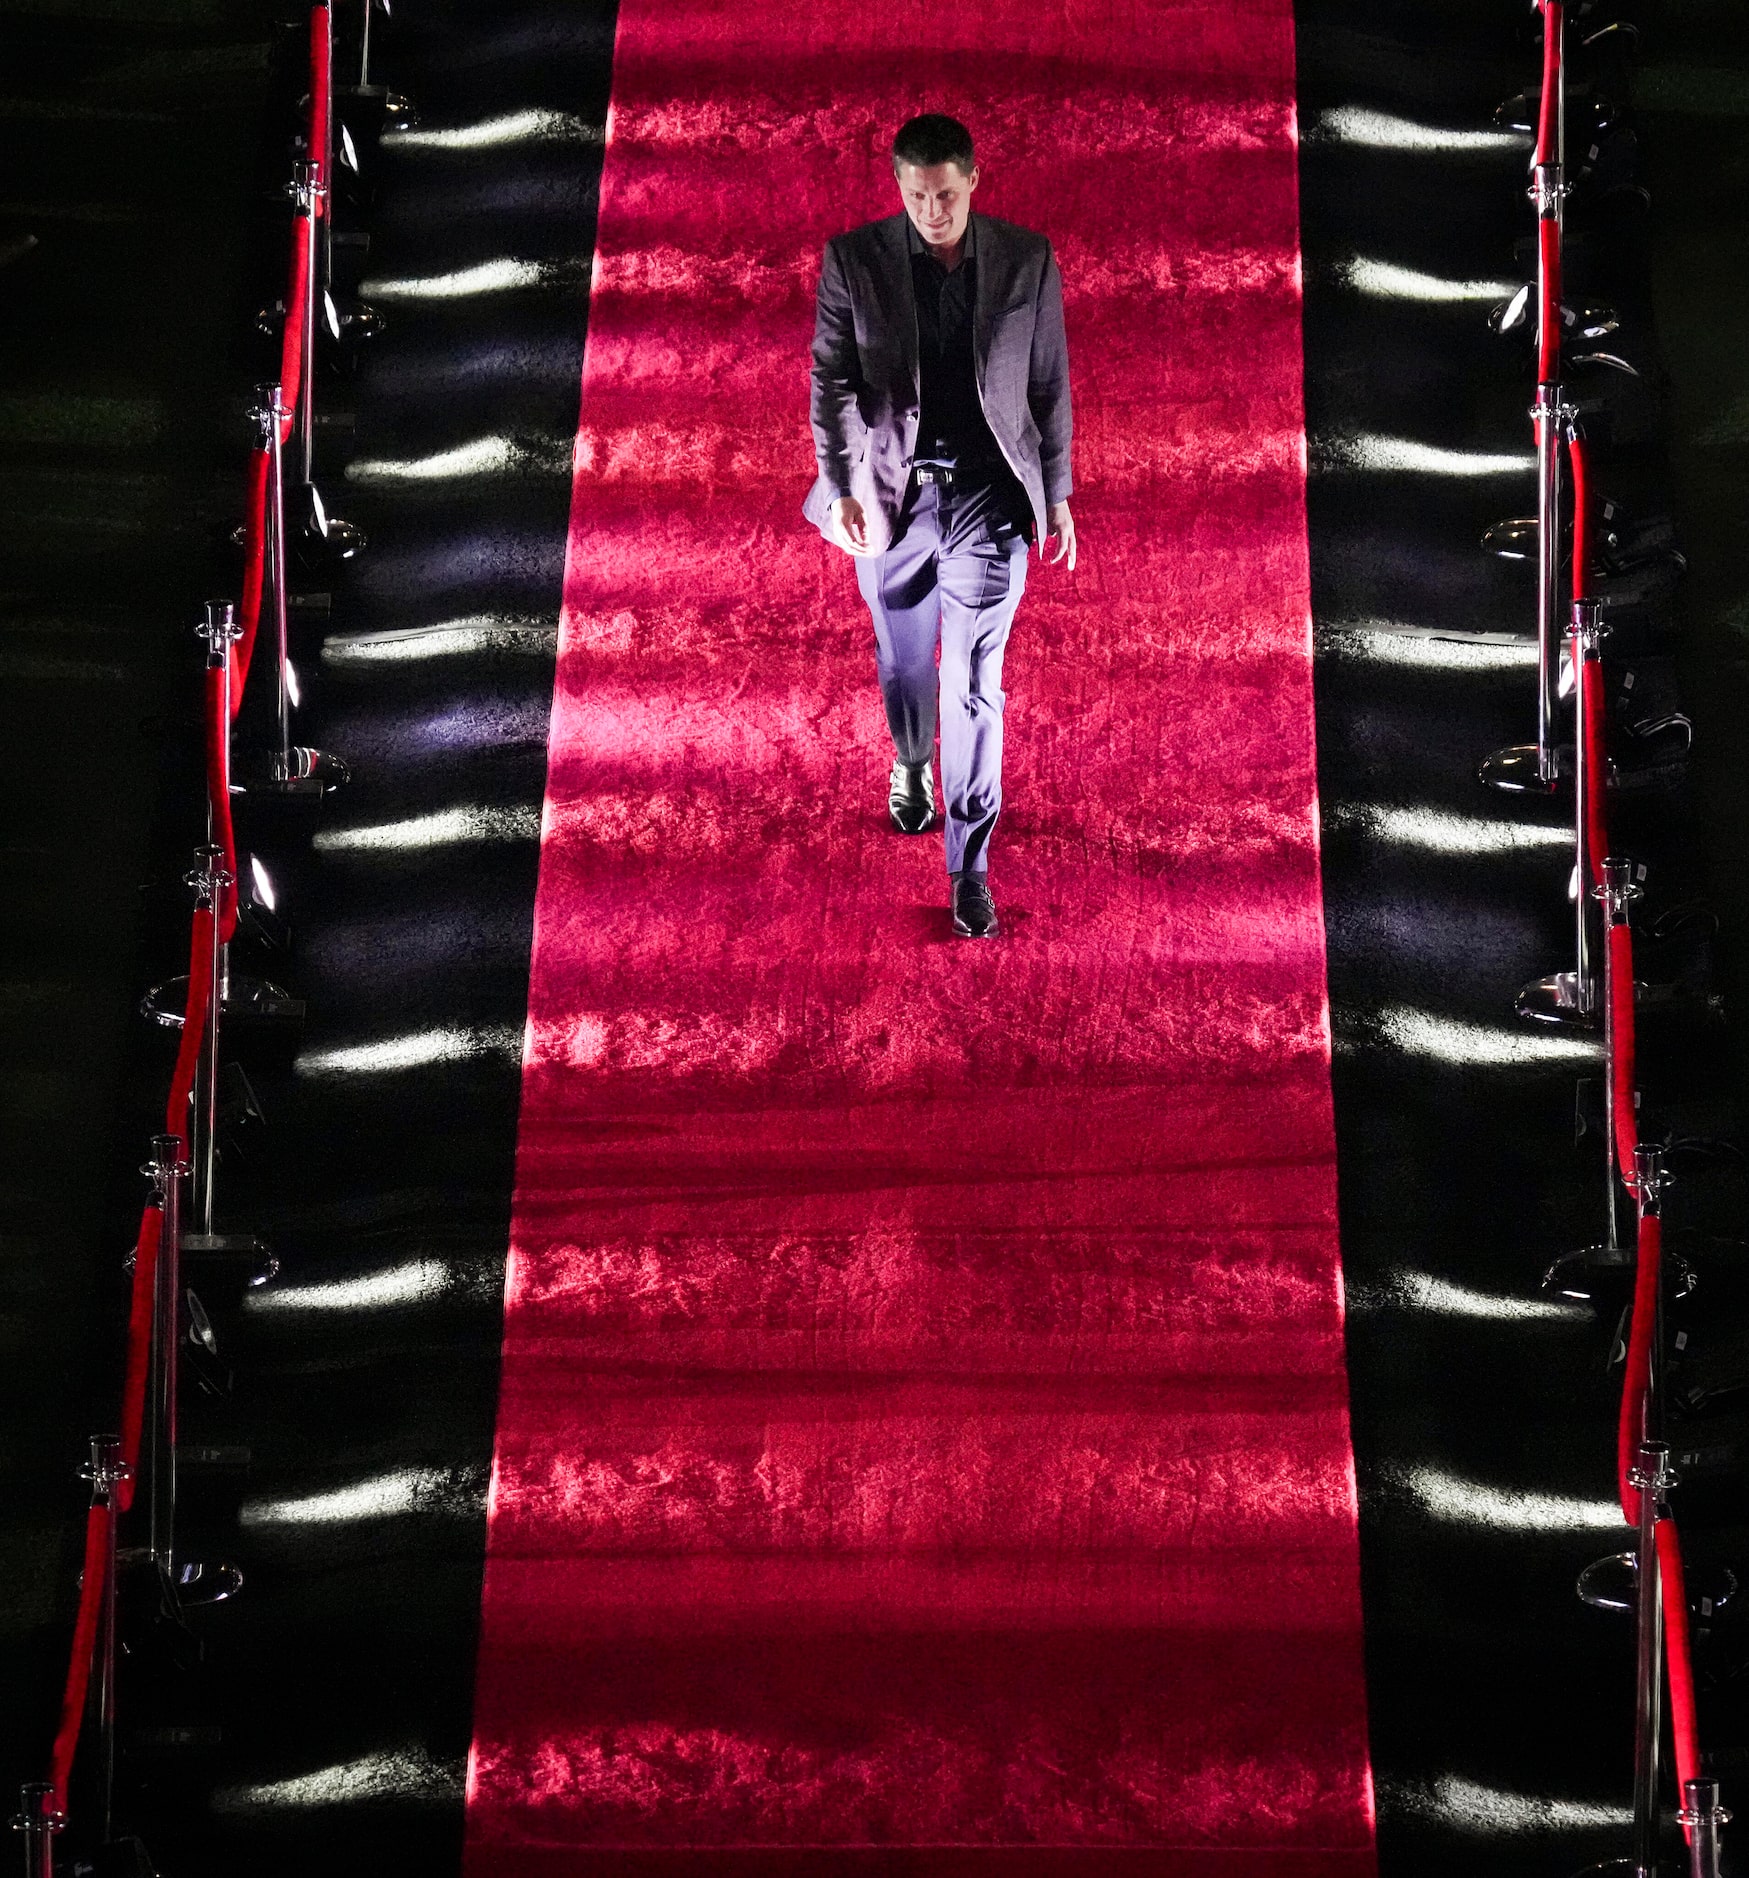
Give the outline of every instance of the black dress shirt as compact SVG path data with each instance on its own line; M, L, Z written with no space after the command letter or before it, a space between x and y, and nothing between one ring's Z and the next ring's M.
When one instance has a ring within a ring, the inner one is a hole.
M975 219L969 219L961 262L951 272L930 254L913 224L906 222L917 313L920 378L920 413L915 462L945 467L999 467L1004 460L983 413L976 381L973 348L973 315L976 297Z

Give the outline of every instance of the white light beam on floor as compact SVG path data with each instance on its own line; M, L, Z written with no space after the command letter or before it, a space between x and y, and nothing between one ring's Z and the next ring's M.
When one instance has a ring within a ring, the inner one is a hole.
M1341 106L1320 113L1313 127L1313 136L1360 147L1403 151L1478 154L1527 150L1532 140L1524 133L1495 130L1458 129L1426 124L1359 106Z
M1502 1790L1446 1774L1430 1785L1393 1786L1388 1793L1393 1806L1407 1812L1436 1818L1456 1831L1483 1836L1567 1833L1622 1828L1632 1823L1632 1810L1628 1806L1541 1797Z
M1480 1291L1432 1274L1403 1269L1387 1274L1382 1281L1349 1294L1352 1307L1363 1312L1402 1310L1481 1321L1569 1323L1590 1321L1590 1307L1580 1302L1524 1297Z
M1487 854L1573 848L1575 837L1572 827L1514 823L1421 808L1381 807L1363 804L1335 804L1330 818L1334 826L1354 828L1377 840L1446 855Z
M315 850L332 853L402 849L413 850L468 843L537 840L540 834L540 812L530 807L474 807L448 809L395 822L318 830L312 839Z
M1430 445L1410 439L1369 434L1331 439L1327 448L1337 467L1370 471L1471 478L1532 474L1536 467L1535 453L1498 453L1456 450Z
M1433 276L1390 263L1364 257L1357 257L1339 266L1338 277L1353 290L1367 297L1433 304L1493 303L1512 296L1519 283L1508 280L1456 280Z
M1470 639L1442 635L1436 630L1377 620L1359 620L1350 622L1333 622L1325 629L1325 638L1335 652L1359 655L1375 662L1422 669L1464 671L1519 670L1536 666L1538 654L1534 641Z
M423 1302L441 1294L451 1284L448 1268L436 1261L420 1260L351 1278L310 1284L278 1284L247 1292L244 1301L248 1310L276 1315L283 1313L369 1310Z
M1485 1026L1407 1007L1393 1007L1380 1012L1379 1023L1385 1040L1400 1050L1465 1067L1519 1067L1595 1061L1602 1057L1598 1039L1517 1028Z
M1402 1477L1409 1493L1435 1518L1511 1531L1627 1531L1620 1505L1607 1498L1590 1499L1497 1487L1460 1479L1429 1468L1413 1468Z
M539 443L513 438L496 436L482 438L423 457L407 459L364 459L346 466L347 480L364 485L425 481L458 480L471 477L536 472L567 473L570 466L570 448L553 444L543 449Z
M211 1804L221 1813L236 1813L264 1809L300 1809L355 1804L362 1801L437 1798L459 1792L458 1778L430 1760L420 1749L375 1753L281 1780L218 1789Z
M381 302L460 299L484 294L539 287L555 277L555 270L538 262L504 258L476 264L440 275L405 278L379 278L362 281L359 291L364 299Z
M550 652L557 646L557 624L529 619L481 615L416 628L333 636L323 645L323 662L340 665L412 662L497 651Z
M404 1516L423 1509L442 1509L438 1498L448 1490L449 1476L432 1469L404 1469L370 1478L344 1487L299 1496L245 1501L239 1517L244 1528L304 1525L330 1525Z
M440 1028L366 1043L305 1052L294 1061L295 1073L310 1075L352 1075L375 1074L425 1067L444 1061L458 1061L496 1055L520 1062L522 1039L520 1031L505 1028L467 1031Z
M471 124L448 127L420 127L386 133L381 141L386 150L474 150L544 142L599 144L605 140L602 129L570 114L528 109Z

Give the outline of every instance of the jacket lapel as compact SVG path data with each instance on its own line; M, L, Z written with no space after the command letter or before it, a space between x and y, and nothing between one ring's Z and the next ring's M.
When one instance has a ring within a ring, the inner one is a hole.
M992 317L997 305L998 279L1001 258L995 233L987 218L973 214L969 221L975 229L975 295L973 315L973 342L975 377L980 396L983 392L990 340Z
M902 360L914 384L920 387L919 348L915 294L906 230L908 221L902 212L879 223L882 237L879 250L882 258L879 289L892 328L898 335Z

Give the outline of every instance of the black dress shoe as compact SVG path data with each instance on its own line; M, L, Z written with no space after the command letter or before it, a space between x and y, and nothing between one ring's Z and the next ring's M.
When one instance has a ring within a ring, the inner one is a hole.
M889 813L894 826L902 833L915 834L927 831L933 822L935 809L932 772L929 763L915 766L896 760L891 771L889 787Z
M954 930L957 935L970 938L993 937L999 932L997 913L983 872L967 870L952 876L952 913Z

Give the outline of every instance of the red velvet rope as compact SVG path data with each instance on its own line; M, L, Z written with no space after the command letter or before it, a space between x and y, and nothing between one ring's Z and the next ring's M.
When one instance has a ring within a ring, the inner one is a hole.
M1591 884L1597 887L1604 882L1603 863L1608 853L1607 800L1607 765L1603 721L1605 705L1601 662L1595 656L1581 660L1581 682L1584 689L1587 780L1586 804L1586 832Z
M210 995L215 919L212 907L196 907L192 926L188 991L177 1058L166 1107L165 1132L186 1142L188 1138L188 1102L191 1097Z
M1679 1534L1673 1519L1659 1520L1655 1532L1664 1606L1672 1733L1674 1743L1678 1794L1684 1793L1686 1782L1701 1775L1689 1625L1689 1614Z
M1538 376L1540 384L1550 384L1558 380L1560 369L1561 231L1559 223L1551 217L1539 222L1542 293L1539 318L1539 353Z
M1542 0L1544 36L1542 87L1540 97L1535 163L1541 166L1556 161L1557 116L1556 103L1559 89L1563 26L1563 7L1559 0Z
M115 1497L119 1510L126 1512L133 1502L144 1421L145 1401L150 1365L156 1277L164 1214L155 1203L144 1208L135 1253L121 1414L120 1459L129 1471L117 1485Z
M231 664L230 709L233 719L240 710L259 625L264 591L267 507L270 464L267 446L258 447L250 457L245 516L245 546L243 580L238 620L241 632Z
M1636 1279L1626 1359L1626 1368L1618 1424L1618 1483L1623 1511L1629 1525L1638 1524L1640 1491L1629 1478L1642 1438L1644 1404L1649 1375L1651 1343L1655 1323L1661 1263L1661 1222L1655 1214L1641 1214L1639 1222Z
M281 441L288 440L291 433L291 415L297 407L301 386L305 317L309 275L309 242L305 218L298 215L293 217L285 319L283 328L280 371L281 401L288 414L281 422Z
M104 1593L110 1525L113 1515L108 1505L94 1504L88 1511L82 1583L60 1720L52 1750L50 1772L57 1810L66 1812L72 1764L81 1730Z
M1617 1162L1624 1174L1632 1174L1638 1139L1635 1105L1636 1081L1636 1057L1634 961L1631 931L1626 923L1609 928L1607 935L1611 1037L1611 1059L1609 1067L1612 1083Z
M332 50L330 9L325 5L312 8L310 23L310 55L311 77L307 131L307 156L318 165L320 180L326 184L331 130L331 70ZM325 197L318 196L317 211L318 218L326 214Z
M1573 488L1574 515L1573 522L1571 583L1572 599L1577 603L1587 597L1589 547L1589 494L1587 457L1583 438L1575 431L1568 438L1568 459Z

